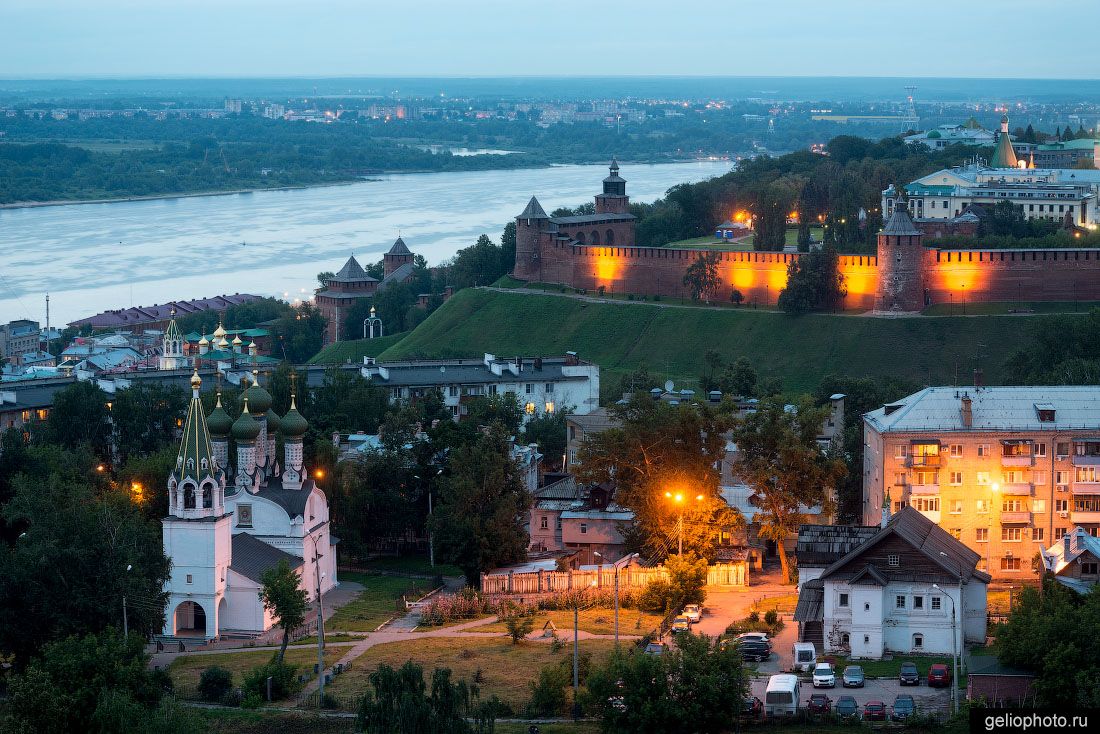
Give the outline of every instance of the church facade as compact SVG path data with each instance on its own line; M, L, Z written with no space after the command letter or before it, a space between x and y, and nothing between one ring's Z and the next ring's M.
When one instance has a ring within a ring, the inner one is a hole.
M164 552L171 561L171 574L166 586L169 599L163 636L175 638L214 639L223 636L253 636L271 628L276 623L259 598L263 573L283 561L300 574L300 584L312 602L337 585L336 539L331 536L328 499L303 466L302 439L309 426L296 407L296 398L292 393L290 410L281 418L271 408L271 395L259 384L258 373L240 396L241 414L234 422L221 404L220 390L214 410L207 417L200 401L201 380L197 373L191 378L192 396L175 465L168 479L168 516L162 520ZM282 434L284 448L281 462L276 456L276 433ZM229 458L229 437L236 443L235 461Z

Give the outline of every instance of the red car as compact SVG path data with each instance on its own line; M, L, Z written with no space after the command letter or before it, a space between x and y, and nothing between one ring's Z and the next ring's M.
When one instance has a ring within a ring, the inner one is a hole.
M868 701L864 707L864 719L871 721L885 721L887 718L887 709L885 705L882 701Z
M927 682L930 687L948 687L951 683L951 673L947 665L943 664L934 664L930 666Z
M808 712L816 714L828 714L831 710L831 700L827 695L814 693L808 700Z

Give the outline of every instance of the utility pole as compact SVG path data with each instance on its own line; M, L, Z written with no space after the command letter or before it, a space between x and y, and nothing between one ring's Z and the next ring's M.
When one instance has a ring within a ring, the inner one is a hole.
M310 537L314 543L314 557L318 611L318 665L319 685L318 708L324 708L324 685L325 681L324 648L323 604L321 590L322 575L319 568L319 562L320 554L317 547L317 541L311 532Z
M579 601L574 604L574 637L573 660L573 707L572 705L573 718L575 722L579 720L579 706L578 702L579 682Z
M614 584L615 607L614 612L614 631L615 647L618 651L619 643L619 567L617 561L615 565Z
M128 639L128 620L127 599L125 593L122 598L123 616L124 635L124 639ZM132 569L132 565L128 564L126 570L128 574Z

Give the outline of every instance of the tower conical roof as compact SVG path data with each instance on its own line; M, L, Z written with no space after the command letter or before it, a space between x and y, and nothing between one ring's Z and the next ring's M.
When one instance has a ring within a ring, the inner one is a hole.
M209 432L199 396L201 381L196 371L191 380L193 394L183 428L183 433L173 474L178 483L188 478L199 484L206 478L213 479L217 471L210 439Z
M269 408L266 413L267 427L269 434L279 430L281 422L281 418L276 414L272 408Z
M898 201L894 208L894 211L883 229L881 234L890 235L903 235L910 236L923 234L920 230L915 227L908 212L908 208L903 199L899 197Z
M1001 129L993 155L990 162L991 167L996 168L1016 168L1018 165L1018 160L1013 149L1008 131L1008 117L1004 116L1001 122Z
M387 254L396 255L403 255L412 254L403 239L399 236Z
M338 272L334 276L329 279L330 281L347 282L376 280L366 273L353 255Z
M525 209L519 216L520 219L548 219L547 214L535 196L532 196Z

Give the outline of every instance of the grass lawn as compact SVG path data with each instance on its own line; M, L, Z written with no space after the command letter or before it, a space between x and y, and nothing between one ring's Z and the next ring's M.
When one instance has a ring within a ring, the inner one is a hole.
M498 354L562 354L570 350L600 365L605 377L601 381L612 393L617 386L616 377L643 366L659 381L670 377L678 383L696 384L701 370L701 355L714 348L727 363L746 355L761 375L781 378L787 391L813 390L825 374L904 377L920 384L952 384L955 361L970 365L976 344L984 344L982 361L988 384L1000 384L1005 363L1031 329L1041 329L1047 321L1043 316L1023 317L881 319L821 314L794 317L782 313L731 308L722 310L659 308L650 303L596 304L550 295L525 295L466 288L445 303L399 343L382 354L383 359L476 357L486 352ZM531 329L533 323L555 324L553 329Z
M335 614L325 622L326 629L334 632L347 631L369 632L374 630L389 618L397 614L404 614L405 610L400 601L403 594L415 594L416 590L428 590L432 582L426 580L350 572L340 572L340 578L344 581L352 581L362 584L365 588L353 601L337 610Z
M785 232L785 245L797 246L798 227L788 227ZM823 241L823 228L819 226L810 226L810 232L812 239L818 242Z
M381 556L357 564L357 568L398 573L407 573L432 577L436 575L447 576L463 576L462 570L454 566L438 563L433 568L427 556Z
M349 362L360 363L364 356L375 357L404 338L410 332L402 332L372 339L360 339L341 341L328 345L310 359L307 364L343 364Z
M644 612L634 609L619 609L619 635L643 635L659 626L663 616ZM596 634L614 634L614 608L600 608L582 610L579 615L578 623L579 629ZM556 610L554 611L539 611L534 616L534 631L541 631L548 621L552 621L560 636L565 637L567 632L573 629L573 612L569 610ZM507 632L507 627L502 621L478 627L473 631L484 632Z
M1086 313L1100 305L1096 302L1024 302L969 303L945 303L935 304L924 309L922 313L929 316L988 315L1004 315L1023 312L1033 312L1039 314Z
M764 597L754 603L754 608L759 611L762 617L765 612L774 609L781 613L793 614L794 610L797 605L798 597L798 593Z
M268 662L276 651L264 650L255 650L220 654L206 654L186 655L176 658L167 669L174 682L176 690L186 696L195 693L202 672L207 668L215 666L221 667L232 672L234 686L239 685L247 672ZM308 673L312 676L313 666L317 661L317 649L288 649L284 659L289 664L298 666L298 674ZM347 652L343 648L331 648L326 651L326 666Z
M258 710L192 708L190 713L201 722L200 730L209 734L268 734L273 731L282 734L340 734L355 732L355 720L317 716L311 713L296 713Z
M916 664L923 685L927 683L928 668L933 664L942 663L951 667L951 657L933 656L910 656L896 655L893 660L847 660L844 656L832 655L835 660L835 668L840 674L848 664L859 665L863 668L865 676L883 678L897 678L900 672L900 667L903 662L912 662Z
M379 645L371 648L353 662L352 669L336 677L332 685L325 688L342 702L358 700L369 685L367 676L383 662L397 668L410 659L423 667L427 678L435 667L451 668L453 680L464 679L471 683L479 669L483 680L479 685L482 699L495 694L519 713L530 697L529 683L535 681L543 667L571 660L572 642L564 645L558 653L552 653L549 643L529 642L513 645L510 640L481 638L426 638ZM581 640L580 651L592 653L594 662L609 655L615 645L611 640Z
M700 237L692 238L670 243L663 247L672 248L695 248L719 251L753 251L752 235L732 240L719 240L712 235Z

